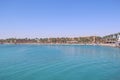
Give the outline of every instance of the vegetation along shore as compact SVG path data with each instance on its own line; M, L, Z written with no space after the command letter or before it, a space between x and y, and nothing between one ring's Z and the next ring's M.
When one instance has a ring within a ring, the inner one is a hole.
M116 34L107 35L102 37L98 36L94 36L80 37L74 37L72 38L68 37L64 37L58 38L60 37L56 38L37 38L33 39L27 38L19 39L15 38L1 39L0 40L0 44L63 44L68 45L68 44L83 45L95 45L110 46L115 46L120 47L120 33L116 33Z

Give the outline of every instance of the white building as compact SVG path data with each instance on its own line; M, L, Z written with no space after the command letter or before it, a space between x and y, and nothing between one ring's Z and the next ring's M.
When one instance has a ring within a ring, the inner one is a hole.
M118 37L118 42L120 42L120 34Z
M120 35L118 35L118 41L116 42L116 46L119 47L120 47Z

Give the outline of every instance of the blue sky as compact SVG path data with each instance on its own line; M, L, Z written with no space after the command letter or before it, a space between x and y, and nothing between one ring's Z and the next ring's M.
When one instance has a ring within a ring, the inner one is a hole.
M0 0L0 38L7 38L11 37L22 38L28 37L32 38L39 37L37 38L44 37L67 37L82 36L86 36L95 35L102 36L108 34L119 32L120 32L120 0Z

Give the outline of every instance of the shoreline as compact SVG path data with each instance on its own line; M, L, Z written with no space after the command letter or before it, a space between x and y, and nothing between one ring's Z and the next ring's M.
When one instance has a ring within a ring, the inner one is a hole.
M2 43L4 44L0 44L1 45L61 45L66 46L77 45L81 45L82 47L82 45L95 46L102 46L111 47L120 48L120 46L116 46L116 44L107 44L101 43L97 44L93 43L89 44L79 44L75 43L77 44L73 43L75 44L65 43Z

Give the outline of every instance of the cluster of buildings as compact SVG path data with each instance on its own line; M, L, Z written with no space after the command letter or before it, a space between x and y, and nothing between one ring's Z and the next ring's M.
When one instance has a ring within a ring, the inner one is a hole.
M110 44L114 44L119 47L120 47L120 33L114 33L116 34L112 34L102 37L104 38L106 43Z

